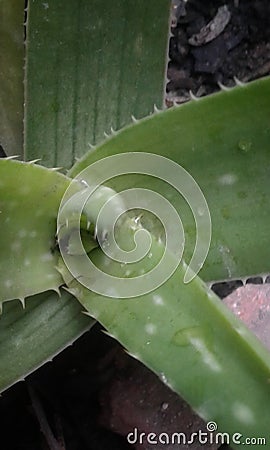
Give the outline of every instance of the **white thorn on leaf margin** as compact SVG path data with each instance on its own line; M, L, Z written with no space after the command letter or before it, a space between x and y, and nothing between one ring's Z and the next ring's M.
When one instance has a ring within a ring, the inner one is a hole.
M63 169L63 167L53 167L55 168L50 168L51 171L58 171Z
M42 160L40 159L42 158L37 158L39 159L35 159L27 162L30 164L34 164Z
M13 156L8 156L5 158L3 159L7 160L11 160L17 158L19 158L19 155L15 155Z
M153 109L154 109L154 113L158 113L162 111L162 110L157 107L155 103Z
M57 287L51 289L53 290L53 291L57 293L60 298L61 296L61 292L59 288Z
M197 101L201 99L195 95L191 90L189 90L189 94L191 99Z
M225 91L229 91L233 88L231 87L225 86L224 84L218 81L217 83L221 90Z
M19 298L19 300L21 304L23 309L25 309L25 298Z
M101 330L105 335L109 336L109 337L117 340L117 338L115 334L112 334L106 330Z
M94 318L93 315L92 315L87 311L81 311L82 313L83 314L91 318Z
M247 83L244 82L240 80L235 76L233 78L237 86L238 86L242 87L246 85Z

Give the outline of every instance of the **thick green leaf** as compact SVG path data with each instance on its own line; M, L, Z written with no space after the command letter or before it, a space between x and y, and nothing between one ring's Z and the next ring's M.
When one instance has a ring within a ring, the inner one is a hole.
M4 302L2 315L0 315L0 392L38 367L58 353L94 323L83 315L78 303L70 294L63 292L61 298L55 293L48 290L58 290L63 281L55 267L58 260L56 249L56 218L61 198L70 182L68 178L57 172L34 164L5 159L0 159L0 250L1 254L0 269L0 307ZM24 305L25 297L33 296L26 300L26 308L22 309L22 304L15 300L5 303L5 301L19 298ZM48 291L39 295L31 296L42 291Z
M69 183L69 179L58 172L36 165L13 160L0 159L0 226L1 230L0 239L1 258L0 265L0 304L7 300L18 298L22 300L28 296L51 289L57 290L62 283L61 278L55 269L57 258L55 253L56 237L56 219L60 201Z
M92 163L106 156L124 152L148 152L166 156L184 167L193 177L202 189L208 203L212 219L212 241L209 254L200 275L206 281L239 277L270 272L269 226L270 214L269 196L270 192L269 176L270 134L269 118L270 114L270 79L266 78L232 90L228 92L222 92L158 114L126 129L90 153L74 166L70 173L72 177ZM128 188L140 186L161 192L178 210L184 223L186 239L185 260L189 261L194 247L196 230L192 213L188 205L171 186L157 179L140 175L121 177L107 184L119 191Z
M153 104L162 105L167 42L169 9L170 5L169 0L143 2L119 1L105 5L96 1L71 1L45 2L32 0L28 2L28 19L26 64L25 159L42 158L42 163L49 166L59 166L69 167L77 156L84 154L90 144L103 140L103 132L123 126L131 120L131 114L142 117L153 110ZM37 344L33 353L34 363L27 359L22 358L20 364L15 363L20 356L28 353L28 341L21 341L20 353L7 361L4 352L14 344L6 340L6 347L0 347L0 358L5 368L5 381L1 384L1 389L15 381L41 364L42 360L59 351L60 345L54 338L58 331L57 323L50 320L50 326L43 329L44 342L51 341L50 351L44 355ZM54 313L55 302L59 302L57 294L52 293L47 301L44 296L32 297L27 306L25 321L34 324L33 341L43 321L43 310L39 310L40 316L29 307L33 302L44 301L43 307ZM23 51L22 47L13 62L14 72L20 90L18 95L13 83L12 93L8 91L8 106L14 93L14 104L23 105L22 78L22 67ZM3 1L0 8L14 11L15 28L22 32L23 14L17 14L19 6L23 12L24 2ZM5 125L10 139L10 128L20 139L15 147L10 147L9 154L21 154L22 119L18 119L19 125L12 128L12 115ZM62 343L71 341L85 329L85 318L82 314L77 316L77 329L72 331L72 326L66 327ZM8 31L4 36L9 54L1 53L5 59L3 67L8 67L7 62L14 45L9 43L10 23L2 13L3 20L1 29ZM65 309L65 322L71 321L73 316L73 302L67 302ZM14 312L12 306L4 305L5 318L10 307L10 319ZM0 333L5 323L3 317L0 322ZM24 42L22 33L19 43ZM22 268L18 264L18 272ZM4 77L6 82L6 71Z
M71 295L66 292L62 292L61 298L56 299L53 293L47 292L27 299L25 311L22 309L22 305L17 301L5 303L3 309L3 314L0 318L0 392L24 377L43 364L69 345L85 331L91 327L94 322L82 314L82 309L79 304Z
M214 421L218 424L218 431L230 433L241 433L243 440L248 436L267 437L269 429L270 373L270 354L262 345L206 286L198 277L187 284L182 283L186 266L180 265L171 278L156 290L143 296L123 299L103 297L92 292L77 281L62 266L61 271L72 294L78 298L89 314L103 324L110 334L122 344L134 356L156 373L164 383L183 397L205 420ZM122 270L104 256L100 250L95 250L94 261L100 268L118 278L125 278L126 265ZM158 261L160 254L160 245L154 241L151 249L152 259ZM139 276L141 267L147 269L146 264L139 263L132 271L132 276ZM117 297L117 289L112 282L111 289ZM175 258L171 253L170 260Z
M23 152L23 100L24 102L23 83L24 49L24 0L0 0L0 40L1 44L0 63L0 138L0 142L7 155L18 155L22 156Z
M133 1L129 0L120 0L104 3L97 0L80 0L76 2L69 0L62 0L55 2L45 2L41 0L29 0L27 36L26 112L25 133L25 159L42 158L42 163L48 166L70 167L76 157L81 156L89 149L89 144L100 142L104 137L104 132L110 133L111 127L118 129L130 122L132 114L138 117L146 116L152 111L155 102L160 107L163 100L170 0Z
M270 360L269 353L255 337L221 304L219 300L197 276L190 284L183 284L184 266L180 265L172 277L155 291L144 296L133 299L117 299L117 284L112 284L113 298L103 297L91 291L91 273L89 273L90 284L84 283L85 275L76 274L77 281L61 266L63 275L72 292L98 321L136 357L157 373L163 381L184 397L204 419L216 421L221 432L241 433L243 438L250 436L268 437ZM157 115L125 130L109 140L87 156L70 171L70 175L74 176L94 162L107 156L125 152L148 152L166 156L184 167L199 184L207 200L212 218L213 236L211 248L201 275L206 280L228 278L269 272L270 250L269 246L270 196L269 176L270 134L269 120L270 108L270 77L227 92L223 92ZM127 188L141 187L158 191L176 207L183 221L187 239L185 257L188 262L195 243L195 228L191 212L181 196L169 185L154 177L138 174L134 167L134 175L122 175L105 183L119 192ZM128 274L127 264L116 264L106 257L100 249L92 251L91 256L102 271L121 279L140 274L142 262L138 263L137 271ZM151 253L154 259L158 253L158 242L154 238ZM122 244L127 238L127 230L123 227ZM95 278L92 282L94 287L99 283ZM148 261L143 268L148 272ZM144 158L142 154L142 170L144 167ZM88 290L81 283L90 286Z

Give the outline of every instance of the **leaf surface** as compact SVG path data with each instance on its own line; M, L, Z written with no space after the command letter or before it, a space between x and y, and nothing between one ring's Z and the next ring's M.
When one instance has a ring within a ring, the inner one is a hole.
M25 159L40 157L44 165L69 168L74 162L76 157L82 156L89 148L89 144L95 144L104 139L104 132L111 133L111 128L118 129L130 122L132 113L136 118L147 116L153 109L154 104L161 106L163 102L166 56L168 33L169 1L143 1L119 0L105 3L95 0L44 2L40 0L30 0L28 12L27 49L25 140Z
M3 307L3 314L0 318L0 392L7 388L17 381L22 379L47 361L52 359L55 355L72 343L77 338L94 324L94 321L82 314L82 308L73 296L64 291L60 298L55 298L54 294L50 292L43 293L27 299L25 310L18 301L6 302Z
M62 265L61 270L70 290L96 319L137 358L158 374L163 381L184 397L203 418L217 423L220 431L231 433L241 433L243 438L254 436L268 438L270 356L267 350L236 317L232 314L197 276L188 284L183 283L184 267L181 263L170 279L154 291L136 298L121 298L121 283L117 297L117 283L112 283L113 299L108 295L103 297L84 286L85 274L80 279L78 271L77 280ZM270 190L269 181L270 129L269 125L270 105L270 77L259 81L160 113L124 130L79 161L69 174L74 177L97 160L119 153L136 152L155 153L171 159L185 168L198 183L207 200L212 220L212 241L209 254L200 275L204 281L245 276L260 273L269 273L269 229L270 213L269 198ZM157 191L174 205L182 219L187 237L185 259L188 263L194 247L196 229L189 206L171 186L156 178L138 174L134 167L134 173L106 180L106 184L119 192L125 189L141 187ZM117 263L106 257L103 250L99 249L90 254L98 267L120 280L148 272L148 257L144 263L140 261L130 274L127 264ZM153 227L153 245L151 249L152 259L159 253L157 230ZM123 227L121 238L122 245L127 239L127 232ZM146 158L142 153L141 163L146 165ZM236 444L231 441L230 446L237 448ZM82 274L84 267L77 265ZM95 278L93 286L98 285ZM143 277L138 283L143 284Z
M23 82L24 74L23 74L24 60L24 0L8 0L10 1L0 0L0 39L1 43L0 66L0 128L1 144L7 155L18 155L22 156L23 152L23 109L24 95Z
M270 114L270 78L265 78L227 92L221 92L158 114L144 120L139 124L129 127L87 155L73 167L69 173L73 177L95 161L114 154L128 152L148 152L164 156L174 161L186 169L199 185L209 206L212 222L212 240L209 254L199 275L206 281L210 281L242 277L269 272L270 266L269 231L270 209L269 197L270 193L269 176L270 134L269 118ZM196 229L193 216L187 202L169 185L156 178L135 174L116 178L106 184L118 191L139 186L158 191L175 206L183 221L186 240L184 258L189 263L195 245Z
M57 172L33 164L12 160L0 159L0 225L1 229L0 242L1 255L0 268L1 289L0 294L0 303L13 299L25 300L25 297L51 289L57 290L62 283L61 278L55 269L57 258L55 251L56 241L55 237L56 231L56 218L61 198L69 183L69 179Z

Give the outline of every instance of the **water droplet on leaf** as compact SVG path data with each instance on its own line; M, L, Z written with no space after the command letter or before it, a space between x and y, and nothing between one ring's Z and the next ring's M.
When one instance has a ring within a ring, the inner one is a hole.
M245 139L241 139L238 143L238 148L244 153L246 153L251 149L252 143L251 141Z
M196 326L192 327L190 327L179 330L175 333L172 339L173 343L179 346L186 346L191 344L192 337L193 338L202 338L201 331L200 327Z

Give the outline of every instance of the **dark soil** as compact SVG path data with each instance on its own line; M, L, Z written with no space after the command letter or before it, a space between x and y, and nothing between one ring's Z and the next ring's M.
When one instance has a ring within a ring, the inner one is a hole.
M6 450L104 450L147 449L147 446L131 446L124 437L136 427L157 433L170 430L190 433L206 426L190 409L186 403L170 391L149 371L136 361L125 355L123 349L102 332L100 326L96 326L60 355L27 378L27 382L20 382L4 393L0 401L1 449ZM220 83L229 87L235 84L235 77L244 82L263 76L270 73L270 5L268 0L210 1L189 0L187 4L180 0L175 0L175 15L178 20L173 23L170 45L170 60L168 70L167 101L169 107L174 101L184 102L190 99L190 90L199 97L220 90ZM228 284L217 285L212 288L223 298L243 283L237 280ZM176 447L163 445L161 449L188 448L197 449L196 445ZM207 29L207 25L214 20L212 26ZM217 447L204 446L209 450Z
M181 103L190 99L190 92L199 97L212 93L220 89L220 83L228 87L235 86L235 78L242 82L246 82L270 74L270 3L266 0L210 0L206 2L199 0L191 0L187 2L180 0L174 0L175 12L178 21L172 29L172 35L170 45L170 61L168 69L167 101L169 106L174 101Z

